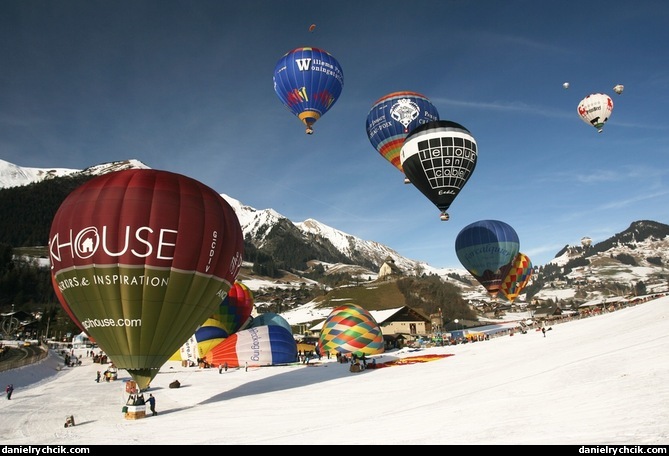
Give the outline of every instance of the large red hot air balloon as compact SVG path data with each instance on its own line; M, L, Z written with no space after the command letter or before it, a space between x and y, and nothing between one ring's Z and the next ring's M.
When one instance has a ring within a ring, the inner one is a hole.
M129 372L141 390L146 388L160 368L216 309L228 292L240 269L243 255L243 235L235 212L219 193L192 178L165 171L146 169L132 169L105 174L94 178L73 191L62 203L53 220L49 238L49 254L56 285L73 314L116 366Z

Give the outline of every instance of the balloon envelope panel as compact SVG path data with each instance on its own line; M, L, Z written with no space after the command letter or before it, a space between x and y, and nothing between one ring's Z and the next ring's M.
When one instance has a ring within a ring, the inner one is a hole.
M105 174L94 178L73 191L62 203L52 222L49 241L49 254L56 285L76 318L117 366L129 371L141 389L145 388L159 369L216 309L238 275L243 255L243 235L236 214L219 193L199 182L183 175L151 169L134 169Z
M507 275L518 252L520 245L518 235L512 227L504 222L496 220L481 220L468 225L462 229L456 238L455 247L457 256L462 264L486 289L492 297L496 297L500 290L503 278Z
M353 354L357 356L378 354L384 352L384 342L383 335L379 326L371 314L365 309L357 305L352 304L336 307L330 314L325 321L319 337L319 348L322 355L333 350L340 353Z
M369 140L379 154L399 170L403 172L400 157L400 151L408 134L417 127L428 122L438 120L439 114L435 106L424 95L410 91L401 91L388 94L376 101L373 105L368 114L366 122L366 129Z

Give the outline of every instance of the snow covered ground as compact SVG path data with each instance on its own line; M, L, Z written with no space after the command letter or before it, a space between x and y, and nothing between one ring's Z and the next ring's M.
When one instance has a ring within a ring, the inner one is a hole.
M102 368L84 355L81 366L63 368L60 358L53 355L37 365L0 373L0 385L15 384L12 400L0 399L0 444L141 445L269 444L280 445L349 444L406 445L440 444L603 445L669 445L669 296L632 307L552 327L544 336L536 331L456 346L386 353L375 358L377 364L402 360L406 362L353 374L346 365L325 359L313 365L278 366L231 370L219 374L217 369L183 368L178 362L166 362L146 393L156 396L158 416L129 421L121 411L126 401L125 383L131 376L120 370L118 381L95 383L95 373ZM65 416L74 414L76 426L64 428ZM167 386L176 379L182 384L177 390ZM428 355L446 355L430 361Z

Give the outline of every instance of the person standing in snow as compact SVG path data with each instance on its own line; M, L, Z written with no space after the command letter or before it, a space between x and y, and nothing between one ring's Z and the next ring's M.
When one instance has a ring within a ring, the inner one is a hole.
M8 400L11 400L11 397L14 389L13 384L9 384L6 388L6 396Z
M149 405L151 413L152 411L152 416L157 416L157 413L155 409L155 399L152 394L150 394L148 400L146 401Z

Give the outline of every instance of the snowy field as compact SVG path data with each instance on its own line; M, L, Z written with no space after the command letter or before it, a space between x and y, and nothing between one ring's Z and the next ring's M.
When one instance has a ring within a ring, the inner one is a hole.
M183 368L178 361L165 364L148 389L157 399L158 417L128 420L121 409L126 402L125 383L131 377L122 369L118 381L95 383L95 373L102 368L84 355L81 366L61 369L62 360L54 354L37 365L0 373L0 382L16 386L12 400L0 400L0 444L148 445L265 444L281 445L348 444L407 445L439 444L598 445L669 445L669 296L615 312L553 326L545 337L537 331L462 345L411 351L390 352L376 357L377 364L401 360L426 362L402 363L352 374L347 365L324 359L314 365L292 365L229 370L220 374L217 369ZM74 414L76 426L64 428L65 416ZM182 384L177 390L167 386L176 379ZM427 355L446 355L431 361Z

